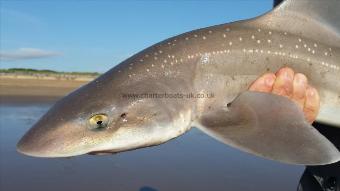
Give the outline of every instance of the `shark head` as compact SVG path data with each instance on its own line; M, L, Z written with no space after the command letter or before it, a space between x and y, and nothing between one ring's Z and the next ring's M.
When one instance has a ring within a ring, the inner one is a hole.
M68 157L85 154L92 154L115 153L145 147L161 144L184 132L171 128L173 122L173 116L162 104L160 100L154 99L145 99L141 98L129 99L125 98L120 95L122 91L116 86L111 86L105 83L111 83L111 79L103 79L105 76L79 89L60 100L24 135L17 145L17 150L26 155L38 157Z

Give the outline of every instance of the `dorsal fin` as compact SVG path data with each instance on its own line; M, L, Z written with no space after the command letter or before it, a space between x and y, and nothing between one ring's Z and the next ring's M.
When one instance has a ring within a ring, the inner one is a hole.
M315 39L321 42L338 47L340 47L340 0L286 0L276 7L275 9L268 13L257 18L250 20L247 24L258 26L274 30L285 31L292 34L301 35L308 38Z

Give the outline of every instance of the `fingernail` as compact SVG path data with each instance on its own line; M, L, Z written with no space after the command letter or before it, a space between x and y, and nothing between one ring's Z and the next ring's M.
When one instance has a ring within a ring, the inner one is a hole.
M302 84L306 82L306 78L302 75L301 74L297 74L296 77L297 82L298 84Z
M286 71L284 71L284 77L287 79L292 79L293 77L290 72Z
M272 78L266 78L265 82L267 86L272 86L274 83L274 79Z
M313 97L315 94L314 90L312 88L308 88L307 91L307 95L311 97Z

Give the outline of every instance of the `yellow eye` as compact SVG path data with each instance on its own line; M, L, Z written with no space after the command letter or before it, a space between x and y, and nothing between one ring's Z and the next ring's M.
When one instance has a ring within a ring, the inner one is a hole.
M104 128L106 128L108 124L108 119L107 115L103 114L97 114L93 116L89 119L89 125L91 130L98 130Z

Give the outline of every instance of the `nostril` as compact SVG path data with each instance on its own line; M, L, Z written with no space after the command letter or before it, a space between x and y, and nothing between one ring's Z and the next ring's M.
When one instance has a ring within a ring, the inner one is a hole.
M97 125L101 125L103 122L104 121L97 121Z
M120 116L121 118L125 118L127 114L126 113L122 113Z

